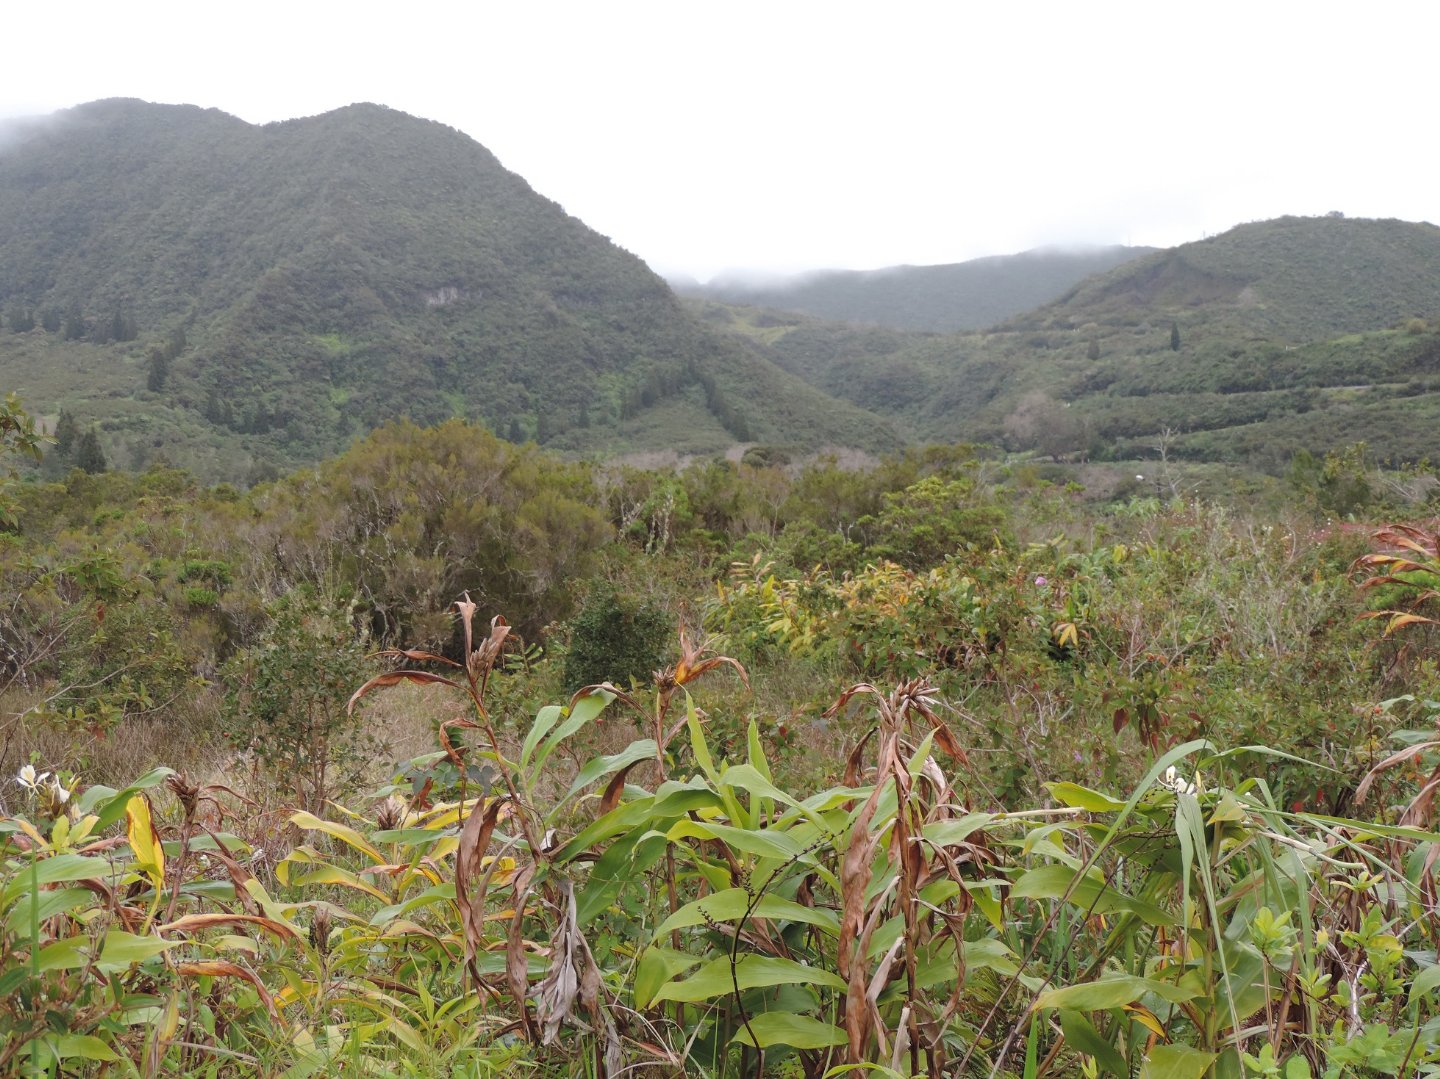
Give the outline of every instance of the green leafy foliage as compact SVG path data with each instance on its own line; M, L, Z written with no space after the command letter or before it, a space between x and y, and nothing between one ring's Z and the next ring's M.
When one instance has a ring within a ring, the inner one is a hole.
M591 593L570 626L570 634L565 659L564 682L572 690L606 681L620 686L647 681L653 673L661 668L672 632L671 619L655 605L629 599L610 589L600 589Z
M351 688L363 679L366 636L355 629L353 608L340 607L317 596L296 591L275 602L266 613L268 622L255 644L236 654L221 673L229 689L221 717L224 734L238 750L251 753L273 773L278 785L292 784L297 803L312 811L320 811L331 796L351 786L358 771L377 748L344 707ZM187 601L195 603L193 588L186 593Z

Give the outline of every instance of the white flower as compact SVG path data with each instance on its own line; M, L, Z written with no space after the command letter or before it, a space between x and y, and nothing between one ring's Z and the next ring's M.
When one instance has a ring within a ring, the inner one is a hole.
M55 800L58 805L63 805L67 803L71 796L71 792L62 785L57 777L52 777L50 783L52 794Z
M21 786L34 791L50 777L50 773L46 772L37 774L36 770L33 765L25 764L19 771L16 781Z
M1185 793L1192 794L1197 793L1197 787L1195 783L1186 780L1184 776L1178 773L1174 766L1169 766L1159 784L1177 794Z

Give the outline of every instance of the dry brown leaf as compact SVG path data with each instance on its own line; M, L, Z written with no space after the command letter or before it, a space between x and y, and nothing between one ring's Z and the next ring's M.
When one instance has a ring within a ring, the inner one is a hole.
M233 914L221 912L212 912L186 915L156 928L161 933L173 932L178 933L189 932L221 926L240 927L251 925L264 929L279 937L290 939L299 939L292 927L274 919L254 914Z
M463 595L463 599L456 601L454 605L461 615L465 640L465 654L467 660L473 649L472 638L473 628L473 619L478 606L470 599L468 589Z
M1375 779L1380 773L1421 754L1440 746L1436 741L1428 741L1410 746L1396 752L1377 763L1367 772L1356 789L1354 797L1356 805L1363 804Z
M450 761L464 773L464 761L448 733L450 728L484 730L482 726L467 717L460 716L441 723L437 733L439 742Z
M623 768L612 777L605 790L598 809L597 816L604 816L616 808L622 794L629 771L641 763L650 763L647 761L635 761Z
M870 1025L866 995L867 989L863 948L860 942L863 926L866 921L865 892L872 875L872 861L877 840L868 830L877 808L883 785L878 783L857 816L842 864L840 877L842 910L837 955L839 976L847 982L845 1021L851 1063L862 1064Z
M490 800L481 811L478 806L468 815L457 844L455 859L455 884L457 905L460 911L466 964L478 980L480 976L474 965L475 956L484 946L483 928L485 887L490 875L482 866L482 860L506 799L496 798ZM478 887L471 888L472 882L478 882Z
M417 662L434 662L460 669L461 664L444 656L416 649L384 649L371 654L366 658L402 658Z
M355 706L362 698L375 689L390 687L408 681L419 683L436 683L456 688L461 688L457 683L440 675L422 671L402 670L379 675L369 680L353 694L347 703L347 713L352 713Z
M536 1006L536 1021L541 1025L541 1045L553 1044L564 1021L571 1016L580 993L581 980L577 965L579 932L572 884L567 880L563 885L564 896L560 919L551 940L549 969L535 990Z
M523 924L525 908L535 873L535 867L533 863L524 866L517 875L514 882L515 906L506 941L506 980L514 1003L520 1013L520 1022L528 1041L537 1042L537 1032L528 1004L528 963L523 935Z

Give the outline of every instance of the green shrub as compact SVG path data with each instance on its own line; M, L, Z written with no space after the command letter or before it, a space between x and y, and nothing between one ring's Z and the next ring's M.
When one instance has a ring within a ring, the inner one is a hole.
M275 602L270 609L271 621L256 644L233 657L224 667L223 678L228 688L222 715L223 732L237 748L250 751L279 778L292 785L300 805L318 814L328 798L347 787L359 774L375 748L354 716L347 713L346 700L365 677L365 636L353 626L352 611L329 604L310 594L296 591Z
M673 626L664 611L654 604L623 596L612 589L591 593L580 613L572 620L570 642L564 665L564 682L571 690L608 681L619 686L648 681L650 674L664 666Z

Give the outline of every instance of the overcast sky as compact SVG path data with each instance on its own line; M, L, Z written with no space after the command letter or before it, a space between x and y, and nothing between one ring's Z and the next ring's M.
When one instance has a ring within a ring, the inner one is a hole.
M1435 58L1440 49L1440 3L1098 3L733 0L424 3L70 2L62 7L8 5L1 28L0 117L46 112L113 95L219 108L256 123L314 114L356 101L373 101L462 129L567 210L660 270L706 277L730 267L766 270L943 263L1061 243L1180 244L1252 219L1340 210L1349 215L1440 221Z

